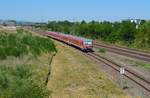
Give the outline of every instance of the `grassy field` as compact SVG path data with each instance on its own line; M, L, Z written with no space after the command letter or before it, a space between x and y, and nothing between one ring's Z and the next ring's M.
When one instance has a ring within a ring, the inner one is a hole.
M26 55L31 55L35 57L43 53L47 53L50 52L55 51L55 47L51 40L44 38L36 36L33 36L30 32L18 31L18 33L11 33L13 34L2 32L4 33L0 33L0 59L5 59L10 56L19 57Z
M56 42L58 51L57 55L55 56L53 61L52 64L52 73L48 84L48 88L52 91L52 95L51 98L129 98L121 89L117 87L114 83L107 79L105 75L95 68L93 62L87 58L78 51L73 49L68 48L68 46L64 46L63 44Z
M50 94L50 90L48 90L46 85L46 80L48 76L50 65L50 60L53 54L56 50L54 43L49 39L43 37L37 36L34 34L20 30L16 33L7 33L1 32L0 35L0 98L48 98Z

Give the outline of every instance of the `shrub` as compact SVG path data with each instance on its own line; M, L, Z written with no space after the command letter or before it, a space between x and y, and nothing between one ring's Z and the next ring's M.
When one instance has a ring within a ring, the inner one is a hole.
M49 92L46 87L43 83L42 81L38 81L33 79L33 73L31 67L31 65L20 65L16 66L16 68L2 67L0 69L0 98L48 98L50 94L50 90Z
M106 49L104 48L100 48L99 51L101 53L106 53Z
M17 33L22 34L24 31L25 30L21 28L17 28Z
M6 58L6 54L4 49L1 47L0 48L0 59L5 59Z
M48 53L56 51L54 43L49 39L43 38L38 36L34 36L30 33L29 32L27 33L20 33L23 32L22 30L17 32L20 32L15 34L0 33L0 59L6 59L7 56L12 56L19 57L24 55L28 55L29 53L35 57L39 55L41 55L41 53Z

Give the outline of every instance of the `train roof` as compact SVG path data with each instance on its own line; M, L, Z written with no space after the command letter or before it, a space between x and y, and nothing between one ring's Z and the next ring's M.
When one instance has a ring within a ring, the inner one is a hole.
M72 35L60 33L63 35L75 38L80 40L87 41L93 41L90 39L85 38Z
M75 38L86 41L93 41L91 39L83 38L84 37L73 36ZM71 36L73 35L69 35Z
M51 33L56 33L70 37L75 38L79 40L88 41L93 41L90 39L85 38L72 35L66 34L59 32L53 32ZM50 30L50 32L51 32L51 31Z

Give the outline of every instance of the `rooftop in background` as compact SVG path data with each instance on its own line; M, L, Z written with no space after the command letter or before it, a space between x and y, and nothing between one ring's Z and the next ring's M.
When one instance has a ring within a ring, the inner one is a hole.
M0 20L0 25L7 26L31 26L36 24L37 25L46 24L46 22L30 22L24 21L10 20Z

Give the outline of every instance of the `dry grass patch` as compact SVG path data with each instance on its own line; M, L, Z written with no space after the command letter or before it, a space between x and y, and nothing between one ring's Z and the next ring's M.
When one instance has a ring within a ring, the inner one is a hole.
M115 84L111 82L99 71L94 67L92 62L87 58L79 52L75 50L68 48L69 47L56 42L57 44L58 53L57 54L53 61L52 66L52 73L49 82L48 87L52 92L52 98L128 98L123 92L122 90L118 88Z

